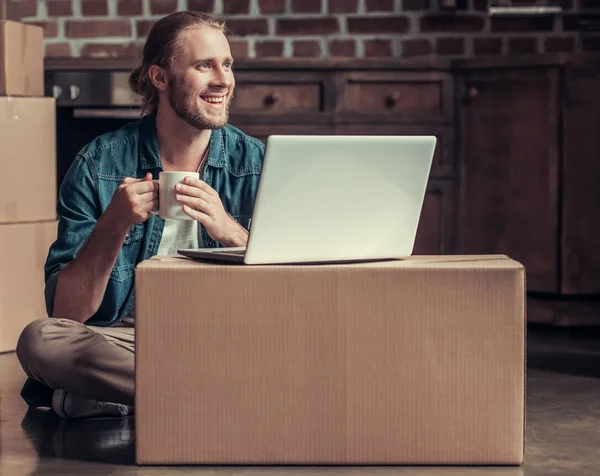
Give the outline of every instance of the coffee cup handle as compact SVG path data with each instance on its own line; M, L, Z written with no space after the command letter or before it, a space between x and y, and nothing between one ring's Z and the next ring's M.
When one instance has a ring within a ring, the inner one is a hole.
M155 215L159 215L159 208L157 208L150 211L150 214ZM153 182L159 184L159 188L160 186L160 181L157 179L153 179Z

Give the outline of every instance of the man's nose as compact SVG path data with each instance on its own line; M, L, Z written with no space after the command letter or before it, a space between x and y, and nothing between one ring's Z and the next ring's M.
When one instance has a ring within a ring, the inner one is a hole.
M215 73L213 76L213 80L214 84L219 85L225 88L229 88L231 86L233 79L233 73L227 70L221 66L214 69Z

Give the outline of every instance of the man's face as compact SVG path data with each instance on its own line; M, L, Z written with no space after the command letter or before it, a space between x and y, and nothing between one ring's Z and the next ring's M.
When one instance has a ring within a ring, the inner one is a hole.
M173 67L169 72L169 83L168 96L170 105L178 116L192 126L198 129L219 129L224 127L228 120L230 104L235 84L232 68L233 61L228 41L223 33L212 27L202 27L183 33L182 38L182 47L174 62Z

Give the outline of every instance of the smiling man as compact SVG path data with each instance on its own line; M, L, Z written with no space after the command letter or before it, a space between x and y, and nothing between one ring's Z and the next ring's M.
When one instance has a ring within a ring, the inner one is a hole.
M229 107L234 90L233 60L223 24L208 16L191 12L177 12L158 21L151 30L144 47L142 64L131 73L130 86L141 96L144 115L140 120L97 138L79 152L63 181L57 204L59 227L57 239L50 249L45 267L47 318L36 320L26 327L18 342L17 355L28 377L21 394L31 406L50 406L62 417L124 416L133 412L134 396L135 309L134 270L138 263L157 254L175 254L178 248L245 246L264 155L264 144L228 124ZM199 171L202 180L190 179L177 191L182 208L194 220L164 220L150 212L157 206L157 185L153 181L163 171Z

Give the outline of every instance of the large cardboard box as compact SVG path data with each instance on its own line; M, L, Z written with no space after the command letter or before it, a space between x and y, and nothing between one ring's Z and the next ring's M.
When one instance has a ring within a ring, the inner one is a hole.
M0 175L0 223L9 223L54 220L56 216L56 129L55 102L54 98L28 98L0 97L0 167L2 171Z
M57 236L57 221L20 224L0 224L0 352L14 351L19 336L21 332L29 322L47 316L44 297L44 264L46 260L49 248Z
M44 34L41 26L8 20L0 20L0 96L26 96L39 97L44 96L44 49L43 40Z
M525 326L525 271L522 265L504 256L439 256L346 265L256 266L207 264L179 257L156 257L139 264L136 271L136 457L139 464L521 464L524 450Z

